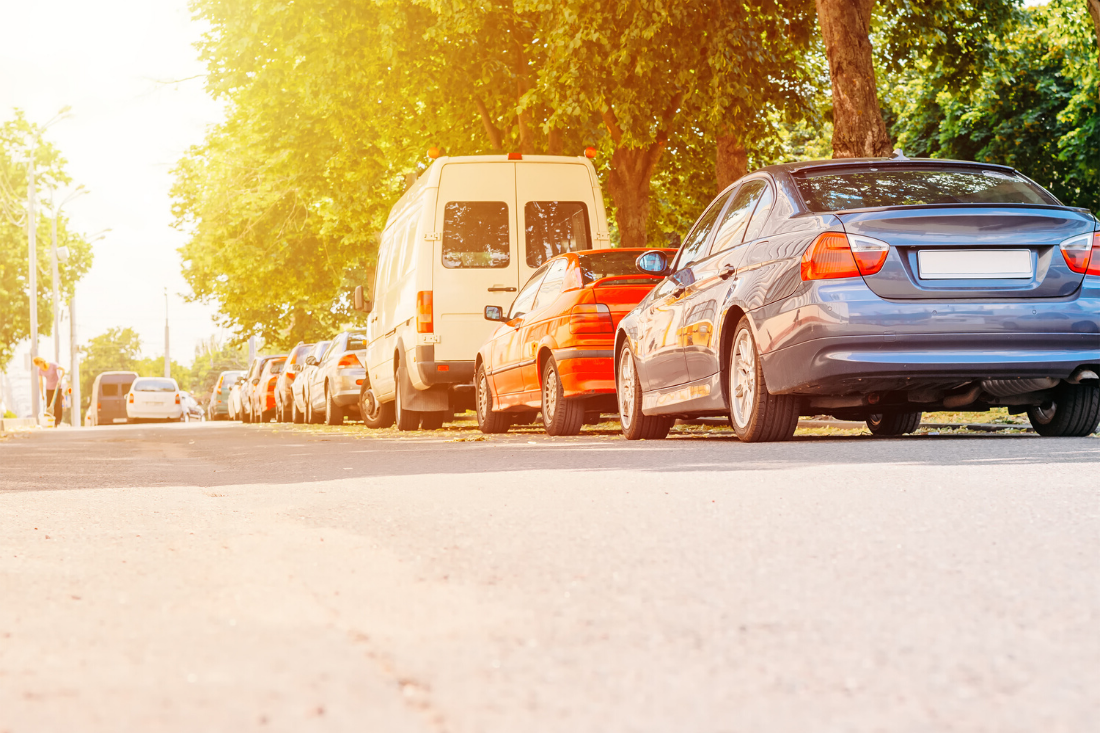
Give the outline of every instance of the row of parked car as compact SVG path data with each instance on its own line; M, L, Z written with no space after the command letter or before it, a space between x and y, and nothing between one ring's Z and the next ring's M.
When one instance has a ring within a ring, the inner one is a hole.
M489 434L540 418L550 435L570 435L604 415L618 413L626 438L664 438L675 419L725 416L742 441L789 439L801 414L864 420L875 434L900 435L917 429L923 412L1006 408L1026 415L1042 435L1088 435L1100 425L1100 221L1088 210L1064 206L1045 189L1008 166L905 158L820 161L772 166L753 172L720 192L675 249L611 249L602 195L590 160L512 155L438 159L394 206L381 239L372 303L356 288L355 306L369 315L366 328L255 361L246 374L227 373L218 383L212 416L338 424L351 414L372 428L433 429L472 406L481 429Z

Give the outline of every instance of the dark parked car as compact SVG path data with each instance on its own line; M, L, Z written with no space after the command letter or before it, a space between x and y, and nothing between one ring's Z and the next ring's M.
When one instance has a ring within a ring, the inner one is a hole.
M1088 435L1100 421L1100 222L1087 210L1063 206L1050 193L1009 167L987 164L898 158L839 160L773 166L757 171L726 189L700 216L673 262L657 251L639 257L641 271L668 275L621 323L616 340L618 394L624 432L629 438L664 437L673 418L728 414L736 434L745 441L783 440L793 435L800 413L866 420L874 434L898 435L917 429L922 412L1007 406L1011 413L1027 412L1035 431L1044 435Z
M114 371L100 373L94 380L91 390L91 400L88 411L93 426L127 423L126 396L132 384L138 377L137 372L123 371Z
M245 373L241 370L223 371L218 378L211 393L207 409L207 419L214 420L232 419L229 408L229 397L233 384Z

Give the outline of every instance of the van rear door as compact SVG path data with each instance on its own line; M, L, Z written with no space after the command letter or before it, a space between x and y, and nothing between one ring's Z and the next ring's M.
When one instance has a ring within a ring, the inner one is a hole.
M581 162L530 162L517 163L516 190L520 237L522 243L520 278L524 283L535 270L552 257L565 252L576 252L594 248L598 213L588 166Z
M495 328L495 324L484 319L484 306L489 305L509 306L515 298L519 283L519 254L517 244L516 165L505 162L449 163L441 169L436 218L441 224L441 237L434 247L432 285L435 356L436 361L473 361L479 349Z

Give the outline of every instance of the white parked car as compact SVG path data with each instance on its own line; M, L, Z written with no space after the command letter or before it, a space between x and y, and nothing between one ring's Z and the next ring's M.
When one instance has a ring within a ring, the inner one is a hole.
M132 384L126 399L127 420L132 423L146 420L181 421L183 413L182 400L178 384L174 379L168 378L138 377Z
M370 311L367 335L367 374L360 396L360 412L368 427L387 427L396 421L399 430L436 429L455 412L473 407L474 364L479 349L496 326L484 318L485 305L506 306L515 299L517 291L546 260L558 254L611 246L600 186L592 162L584 157L510 155L438 158L392 208L381 239L372 304L356 293L356 308Z

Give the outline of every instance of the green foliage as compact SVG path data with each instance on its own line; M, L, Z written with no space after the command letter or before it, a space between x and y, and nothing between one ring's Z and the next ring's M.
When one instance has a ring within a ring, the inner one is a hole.
M198 354L188 371L187 382L189 386L184 389L190 391L203 405L222 371L241 370L248 369L248 355L247 348L230 345L224 345L218 350L208 354Z
M1100 74L1097 70L1097 51L1087 10L1082 2L1059 0L1048 5L1029 8L1020 12L1009 32L988 39L989 62L970 86L953 86L926 59L903 77L895 98L897 120L894 127L899 143L911 155L996 162L1013 166L1049 189L1065 203L1100 211L1100 102Z
M29 143L35 140L36 189L39 202L36 217L37 304L39 333L52 336L52 269L51 264L52 222L48 208L43 205L42 197L72 183L65 170L66 162L55 147L42 139L42 129L26 120L22 112L15 110L14 118L0 125L0 370L7 366L18 343L30 335L29 273L28 238L25 217L28 188L28 169ZM69 229L67 219L62 215L58 221L58 246L68 246L70 254L68 261L59 264L59 288L63 301L71 295L76 282L90 270L92 258L91 246L83 237Z

